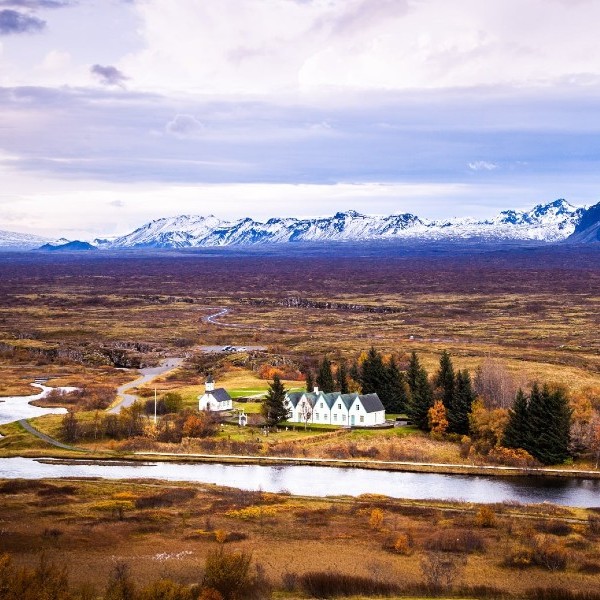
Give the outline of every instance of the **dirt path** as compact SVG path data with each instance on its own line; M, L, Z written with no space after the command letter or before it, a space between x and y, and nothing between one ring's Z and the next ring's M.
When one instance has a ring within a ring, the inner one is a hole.
M64 444L61 442L47 435L35 428L27 421L27 420L23 419L18 421L19 425L20 425L28 432L49 444L59 448L68 450L77 451L85 451L85 450Z
M131 389L149 382L158 376L173 370L181 365L184 359L179 357L171 357L163 360L159 366L140 369L142 375L136 379L121 386L117 389L117 395L122 398L119 402L107 410L108 413L116 414L120 412L122 408L132 405L138 399L137 395L125 393Z

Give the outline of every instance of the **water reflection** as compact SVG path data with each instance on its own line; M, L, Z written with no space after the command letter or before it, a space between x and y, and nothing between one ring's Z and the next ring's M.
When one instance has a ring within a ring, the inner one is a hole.
M41 460L17 457L0 459L0 478L18 478L99 477L111 479L128 479L151 478L166 480L216 484L244 489L278 492L287 491L295 495L321 496L336 495L356 496L367 493L375 493L393 497L415 499L455 499L470 502L492 503L503 502L537 503L548 502L570 506L591 507L600 506L600 480L535 477L495 477L448 475L424 473L413 473L307 466L277 466L171 463L162 462L124 463L117 461L85 461L45 459Z

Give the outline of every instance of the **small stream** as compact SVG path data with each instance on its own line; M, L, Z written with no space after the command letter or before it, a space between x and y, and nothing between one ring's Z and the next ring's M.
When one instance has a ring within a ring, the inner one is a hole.
M526 477L500 477L449 475L429 473L414 473L313 466L275 466L181 463L150 461L137 463L112 460L98 461L16 458L0 458L0 478L23 478L28 479L74 477L97 477L109 479L140 479L147 478L195 483L209 483L243 489L277 492L286 491L294 495L325 496L341 495L356 496L367 493L375 493L397 498L420 499L450 499L482 503L516 502L525 504L547 502L566 506L589 507L600 507L600 480L575 479L532 476Z
M39 393L27 396L0 397L0 425L9 423L24 419L34 418L49 414L64 414L68 411L64 408L49 408L33 406L30 402L44 398L54 389L67 392L73 391L77 388L69 387L52 388L39 383L32 383L31 385L41 390Z

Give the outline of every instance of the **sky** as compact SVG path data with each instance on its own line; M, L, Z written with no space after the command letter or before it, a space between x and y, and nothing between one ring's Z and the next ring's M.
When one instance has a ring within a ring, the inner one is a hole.
M183 214L215 215L224 219L327 215L350 209L369 214L414 213L424 218L489 217L505 209L524 209L562 197L578 207L597 203L600 189L600 49L597 32L600 2L595 0L133 0L0 0L0 229L73 239L126 233L152 219Z

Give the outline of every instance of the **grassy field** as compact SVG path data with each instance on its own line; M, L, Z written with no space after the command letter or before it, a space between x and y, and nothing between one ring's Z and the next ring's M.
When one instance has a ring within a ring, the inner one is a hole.
M426 583L423 560L431 554L452 559L455 569L454 590L469 586L486 586L517 597L532 588L553 586L580 592L594 586L600 566L598 517L595 512L546 506L496 506L484 514L480 506L452 503L393 500L379 496L315 499L218 488L206 485L167 484L154 481L128 482L88 481L21 482L16 480L0 482L3 527L0 539L0 552L8 552L19 565L35 565L42 551L49 560L68 565L72 582L90 582L101 592L116 561L126 561L138 584L165 576L189 585L201 579L205 557L220 548L252 551L253 562L259 565L277 590L289 589L282 597L295 598L304 597L293 589L301 575L312 570L400 583L407 590ZM550 547L564 559L555 570L536 562ZM515 568L518 553L532 557L532 565ZM464 597L483 597L479 595L464 593Z

